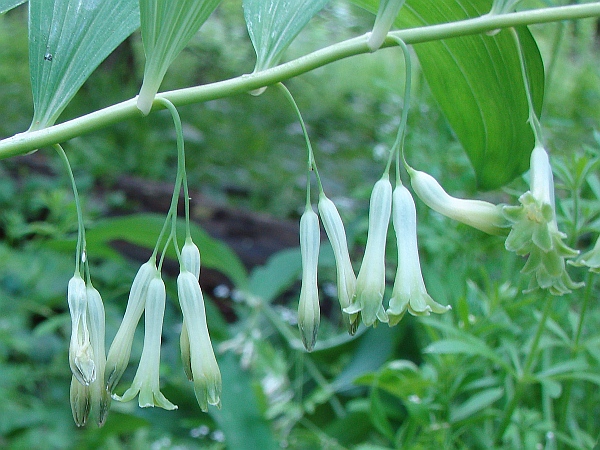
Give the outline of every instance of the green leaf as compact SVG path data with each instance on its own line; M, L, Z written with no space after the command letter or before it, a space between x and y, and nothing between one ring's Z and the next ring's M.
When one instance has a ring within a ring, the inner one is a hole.
M138 107L143 114L147 115L152 107L152 103L167 70L175 58L183 49L208 18L218 5L221 0L139 0L140 9L141 31L146 60L143 82L138 99Z
M92 258L102 257L106 258L121 259L121 255L114 247L115 242L123 241L153 250L164 223L164 217L152 214L137 214L123 217L105 219L97 222L94 227L86 231L86 248L88 256ZM192 238L200 250L202 259L202 267L218 270L230 278L236 286L243 287L247 284L246 271L238 257L232 252L230 248L221 242L212 238L197 225L191 223L191 234ZM75 247L75 239L71 240L56 240L45 244L49 247L60 250L73 251ZM177 227L178 236L185 237L185 224L180 220ZM166 255L171 258L176 258L176 254L171 245Z
M506 368L506 362L499 356L488 346L482 341L472 336L468 340L454 339L442 339L431 344L424 349L424 353L443 354L462 354L474 356L481 356Z
M34 115L30 130L42 129L53 124L81 86L100 63L126 38L139 26L139 14L136 0L65 0L61 1L29 0L29 47L30 71L34 105Z
M516 44L510 30L504 30L492 36L485 34L466 36L413 45L424 75L436 100L466 152L474 168L479 186L484 189L492 189L500 187L527 170L533 145L533 134L528 123L528 107ZM428 0L408 0L394 23L400 28L410 28L440 23L444 23L481 16L491 9L492 0L455 0L432 2ZM536 43L529 31L523 27L517 29L526 64L535 108L539 115L543 99L544 74L543 63ZM357 4L376 13L378 0L352 0ZM434 149L444 156L445 149Z
M450 423L455 423L466 419L472 416L476 413L486 408L491 405L503 396L504 392L504 388L498 387L484 390L472 396L466 401L460 405L451 408L450 413Z
M243 0L244 14L249 34L257 55L257 61L254 71L257 72L275 66L279 61L283 53L294 39L306 25L312 17L324 7L329 0Z
M0 0L0 14L3 14L21 4L25 2L27 0Z

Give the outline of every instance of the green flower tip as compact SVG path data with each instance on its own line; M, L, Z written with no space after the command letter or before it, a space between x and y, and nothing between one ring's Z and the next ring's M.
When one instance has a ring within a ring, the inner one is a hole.
M577 260L573 261L568 261L571 265L579 267L588 267L591 272L596 273L600 273L600 238L598 238L592 250L582 254Z

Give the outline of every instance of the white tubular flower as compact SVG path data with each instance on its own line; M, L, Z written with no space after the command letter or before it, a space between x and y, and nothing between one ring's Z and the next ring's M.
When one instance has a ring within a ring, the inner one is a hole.
M375 51L380 48L392 26L394 21L405 2L405 0L380 0L379 6L373 29L367 43L371 51Z
M167 410L174 410L178 407L171 403L160 391L159 375L160 369L160 356L161 338L166 296L164 283L158 274L148 284L145 309L145 328L143 349L138 368L131 386L121 397L114 395L115 399L125 402L132 400L139 392L139 407L152 407L157 406Z
M194 275L199 279L200 268L201 264L200 253L198 248L188 236L181 252L181 259L183 268ZM189 381L193 381L193 376L191 366L189 337L185 318L182 324L182 328L180 336L180 343L181 357L185 374Z
M504 230L508 224L502 213L502 206L479 200L462 199L450 196L433 177L426 173L409 168L408 170L411 180L411 184L416 194L427 206L441 214L487 233L496 235L504 234Z
M382 304L385 287L385 250L387 233L391 211L392 195L392 187L388 176L384 175L380 180L375 183L370 199L369 222L367 241L362 263L358 274L355 293L352 304L343 310L349 314L355 314L360 312L363 322L367 326L373 325L376 320L387 323L388 319Z
M318 206L319 212L325 229L333 249L336 262L337 276L337 293L339 302L342 310L350 305L356 289L356 277L351 262L349 254L346 235L343 223L335 204L321 192ZM357 314L350 315L343 312L344 320L350 334L354 334L357 328L358 322Z
M110 393L106 390L105 381L105 367L106 363L105 342L105 313L103 303L100 293L91 285L86 288L89 322L90 339L94 354L94 361L96 368L96 379L91 383L89 387L91 406L92 410L95 411L95 417L99 426L104 425L109 409L111 400Z
M300 220L300 245L302 260L302 281L298 309L298 324L303 343L305 347L308 351L312 351L316 342L316 338L320 322L320 311L317 280L318 259L320 242L320 236L318 216L308 204Z
M80 383L78 379L73 375L71 380L70 389L70 403L74 421L79 428L86 424L90 411L91 406L90 395L90 387Z
M393 198L392 219L397 241L398 253L398 265L392 295L387 312L389 319L390 325L396 325L402 318L407 310L414 315L428 315L432 312L441 314L449 310L451 306L443 306L434 301L427 292L423 281L418 252L415 204L409 191L403 186L399 186L394 189Z
M90 342L90 338L87 320L87 299L85 283L79 274L75 273L68 283L68 294L67 294L72 326L69 350L69 361L72 373L82 385L86 386L96 379L96 368L94 362L94 358L93 349Z
M135 330L144 309L148 287L151 280L157 275L156 261L152 258L141 266L133 281L124 317L110 348L108 353L106 366L107 382L107 390L111 393L120 379L128 364Z
M177 280L178 294L181 307L189 338L190 365L194 384L194 389L197 400L202 410L207 412L209 404L220 408L220 396L222 387L221 374L213 350L208 330L203 297L197 279L193 274L183 268Z

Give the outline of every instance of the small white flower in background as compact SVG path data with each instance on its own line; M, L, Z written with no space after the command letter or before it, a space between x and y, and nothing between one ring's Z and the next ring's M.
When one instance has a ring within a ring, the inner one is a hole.
M409 168L408 170L411 180L411 184L416 194L428 207L445 216L473 227L489 234L505 234L505 230L508 224L502 213L502 206L479 200L462 199L450 196L432 176L426 173Z
M428 315L432 312L440 314L449 310L451 306L443 306L434 301L427 293L422 276L419 258L417 240L416 214L415 205L410 192L403 186L399 186L394 189L393 196L392 219L397 241L398 253L398 265L392 294L387 312L389 319L390 325L395 325L401 320L407 310L414 315Z
M367 43L371 51L374 51L380 48L384 41L388 32L389 32L400 10L404 4L406 0L380 0L377 14L372 32L368 39Z
M160 369L160 356L161 338L166 296L164 283L158 274L148 284L145 306L145 326L143 350L137 371L131 386L121 397L114 395L115 399L125 402L132 400L139 392L139 407L152 407L157 406L167 410L177 409L176 405L172 404L160 391L159 373Z
M96 369L94 361L93 349L90 342L90 337L87 320L87 296L85 283L79 274L75 273L68 283L68 291L67 296L71 319L72 326L69 350L69 361L72 373L81 384L86 386L96 379Z
M194 389L197 400L202 410L207 412L209 404L220 407L220 398L222 386L221 376L211 343L207 325L203 296L196 276L182 267L177 280L178 294L184 320L187 326L189 349L189 363L184 362L184 368L186 364L190 366L194 385Z
M147 292L151 280L157 275L156 260L152 258L142 265L138 271L132 284L126 309L122 322L112 343L109 350L106 363L107 389L111 394L128 365L134 334L140 318L144 310Z
M562 242L566 235L559 231L555 215L553 175L548 155L543 145L536 145L531 154L530 167L530 189L519 198L520 206L504 206L503 213L512 226L505 243L506 250L513 251L520 256L528 255L527 261L521 272L532 275L530 281L528 292L538 288L547 289L554 295L562 295L582 286L584 284L573 282L566 271L565 258L575 258L579 253Z
M382 305L385 288L385 252L387 233L391 211L392 195L392 187L388 176L384 175L380 180L375 183L370 200L368 236L364 255L357 279L355 295L351 304L344 311L349 314L360 313L364 324L368 326L373 325L378 320L387 324L388 319Z
M298 324L302 340L305 347L310 352L314 347L320 322L320 313L319 298L317 282L318 259L320 242L320 236L319 223L317 214L313 210L308 204L300 220L300 246L302 261L302 281L298 309Z
M325 229L333 249L336 263L337 277L337 295L342 310L350 305L356 289L356 276L353 270L349 254L346 235L343 223L338 211L334 203L321 192L318 206L319 212ZM351 315L343 312L344 321L350 334L355 334L358 324L358 314Z

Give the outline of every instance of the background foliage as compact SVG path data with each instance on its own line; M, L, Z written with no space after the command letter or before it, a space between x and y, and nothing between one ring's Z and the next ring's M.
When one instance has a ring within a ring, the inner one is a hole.
M223 377L223 410L201 414L180 366L174 279L169 279L162 370L165 395L180 407L177 412L138 409L136 403L114 404L106 426L76 430L69 411L67 350L70 325L64 290L73 269L72 252L76 217L68 181L53 154L42 149L34 159L12 158L0 164L0 447L25 448L289 448L592 448L597 441L600 324L595 277L574 271L574 279L589 281L585 290L551 301L549 325L541 331L540 352L533 355L531 378L518 388L524 391L503 443L491 441L525 363L547 300L542 294L522 294L521 261L504 251L502 239L488 236L440 217L417 202L423 272L431 296L454 310L441 318L421 319L406 317L397 328L380 327L360 333L355 339L343 338L329 288L335 279L332 254L323 251L320 276L326 314L315 353L302 352L293 321L298 295L299 254L293 247L274 254L264 266L243 268L233 253L223 262L222 244L205 237L202 260L234 281L209 292L208 319ZM366 234L368 193L381 170L400 118L403 62L393 49L340 61L288 82L308 125L325 187L340 206L359 261ZM296 223L304 197L304 144L296 118L275 89L257 98L246 95L181 108L188 152L188 177L193 190L236 208L255 211ZM543 120L560 187L559 218L573 245L586 249L598 234L600 183L597 173L600 84L597 35L594 21L533 27L548 72ZM174 135L168 114L156 113L69 141L67 148L84 201L87 224L100 249L116 238L153 246L152 220L143 234L126 222L140 220L141 206L116 187L124 175L171 183L175 175ZM406 147L413 166L430 172L453 194L513 202L527 184L520 178L501 191L477 194L475 174L433 97L418 66ZM255 58L242 18L240 1L224 2L167 72L161 90L210 82L253 71ZM4 105L0 136L10 136L29 127L33 105L28 79L26 10L21 6L0 18L0 104ZM140 36L135 32L95 71L63 113L66 119L137 95L144 68ZM288 50L286 59L369 30L373 16L348 3L333 1L313 19ZM94 281L106 301L108 337L114 336L125 306L128 289L139 262L118 253L97 251L93 264ZM139 334L125 379L131 380L142 348ZM393 238L387 253L394 263Z

